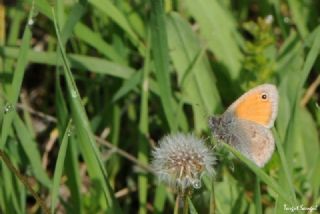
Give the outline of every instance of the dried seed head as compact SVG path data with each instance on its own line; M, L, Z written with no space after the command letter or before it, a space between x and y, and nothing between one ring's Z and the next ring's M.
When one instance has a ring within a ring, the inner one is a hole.
M197 138L191 134L176 134L167 136L160 140L159 145L153 152L153 157L152 166L160 180L172 187L184 191L187 187L200 188L201 186L201 177L205 171L211 175L213 174L213 166L215 159L212 152L207 148L202 140Z

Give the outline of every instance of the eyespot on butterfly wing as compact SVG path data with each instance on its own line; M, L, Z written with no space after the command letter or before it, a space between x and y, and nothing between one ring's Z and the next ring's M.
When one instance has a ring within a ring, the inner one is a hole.
M227 112L232 112L236 118L251 121L256 123L262 125L267 128L271 128L277 115L278 107L278 92L275 86L271 84L264 84L254 88L250 90L244 94L233 103L227 110Z

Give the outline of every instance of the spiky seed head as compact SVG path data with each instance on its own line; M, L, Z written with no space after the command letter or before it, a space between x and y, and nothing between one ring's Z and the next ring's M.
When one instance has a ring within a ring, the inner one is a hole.
M187 187L192 187L197 189L201 187L201 177L205 172L213 176L213 165L215 161L215 158L212 151L206 147L203 140L197 138L191 134L185 134L180 133L166 136L159 141L159 147L155 148L153 152L153 157L152 166L158 176L159 180L176 189L184 191Z

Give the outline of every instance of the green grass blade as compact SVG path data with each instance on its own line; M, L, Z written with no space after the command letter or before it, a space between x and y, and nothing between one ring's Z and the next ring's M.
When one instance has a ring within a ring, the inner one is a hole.
M46 16L50 19L52 20L52 15L50 10L50 6L48 2L49 1L43 0L38 0L34 1L34 4L37 10L38 11L42 13L42 14ZM29 0L27 1L31 4L33 4L33 0ZM52 3L54 3L53 1Z
M131 77L125 81L118 91L113 95L112 102L114 102L114 103L123 97L131 91L136 88L137 85L141 82L143 74L143 72L139 71L134 73L133 73Z
M312 189L314 197L315 198L314 201L319 200L319 196L320 182L319 178L320 176L320 169L319 171L320 165L320 155L318 155L316 164L315 165L311 172L313 173L310 176L310 181L313 188Z
M11 106L11 108L14 108L18 100L21 87L24 75L24 72L28 62L28 54L30 43L32 36L30 28L27 24L26 26L23 35L22 42L18 57L17 64L15 70L13 74L13 78L10 91L8 93L8 106ZM5 146L13 118L15 113L13 112L8 112L4 117L4 118L1 130L1 135L0 148L3 148ZM32 9L30 13L32 16Z
M138 37L131 27L126 17L110 0L103 1L103 3L99 0L89 0L89 2L99 10L101 10L104 14L108 16L122 28L126 33L132 41L134 45L136 45L142 54L146 51L142 43L140 42Z
M44 185L48 188L52 187L51 186L51 181L42 166L41 156L39 152L39 150L36 143L32 138L32 137L29 132L29 131L20 118L16 113L13 121L13 125L15 130L17 134L17 136L21 144L21 146L27 157L30 162L31 168L36 178Z
M65 22L62 30L63 34L62 35L62 40L64 44L69 38L72 34L75 27L85 13L86 12L86 8L80 3L76 3L71 9L71 11L66 22Z
M70 203L71 210L77 210L79 214L83 214L83 203L80 191L81 188L80 169L78 161L77 142L74 138L74 136L71 132L70 144L69 142L68 145L66 157L65 162L65 173L68 178L67 182L67 186L70 188L71 198L70 197L71 203ZM67 124L66 118L70 118L69 117L65 100L64 100L60 82L59 74L56 72L56 103L57 113L59 124L58 122L59 133L63 133Z
M299 1L287 1L290 8L290 10L292 13L292 18L294 19L294 23L295 23L302 38L305 38L308 34L307 22L308 22L305 14L303 14L303 10L302 9L304 5L303 6L303 2Z
M262 210L261 192L260 185L260 179L257 177L256 176L255 183L255 190L254 195L255 209L255 213L257 214L261 214L263 213Z
M25 14L17 8L16 8L8 14L8 18L12 20L10 24L10 26L6 42L0 45L3 46L6 44L9 45L15 45L18 43L20 35L21 27L23 24L24 19L26 18L26 14ZM4 57L3 73L2 74L12 75L14 70L15 60ZM4 91L9 91L10 89L10 79L6 80L6 78L3 78L3 87ZM2 18L5 19L5 17Z
M188 196L188 198L186 202L188 203L189 207L189 213L192 214L198 214L198 213L192 202L190 198Z
M67 54L67 58L70 63L71 68L76 69L90 71L102 74L110 75L116 77L127 79L135 72L134 69L100 58L81 55L75 54ZM58 65L60 66L63 64L59 63L57 64L57 56L55 52L44 52L30 51L29 54L28 59L30 62L51 65ZM0 47L0 51L3 51L4 55L8 57L16 58L18 56L19 50L18 48L6 47Z
M236 29L236 25L230 13L224 8L223 4L219 1L215 1L205 0L199 1L195 4L193 0L187 0L186 3L187 8L196 20L199 25L201 33L207 43L208 47L215 55L220 62L228 69L229 76L232 80L238 78L241 66L242 54L239 48L239 45L236 38L241 38L235 30Z
M88 165L89 173L93 179L96 179L102 187L104 195L105 195L106 201L101 200L101 203L106 205L110 209L111 209L115 212L120 212L120 208L117 201L116 201L110 185L108 181L108 177L96 146L94 136L91 130L90 124L81 101L79 93L72 75L67 57L61 40L59 28L57 24L56 19L54 18L54 23L59 46L64 64L64 72L68 88L68 94L72 112L72 116L74 120L77 131L78 136L81 143L80 147L85 160ZM56 15L53 8L52 9L53 18Z
M58 198L60 187L60 182L62 175L64 167L65 158L66 154L66 151L68 147L68 145L70 134L71 124L71 120L70 120L67 126L63 135L62 141L60 147L58 154L53 177L53 182L51 190L51 213L53 214L57 203L58 202Z
M320 27L319 27L314 30L314 32L316 35L314 38L313 44L305 60L302 70L299 75L299 82L297 86L294 91L293 103L291 115L289 122L289 125L286 133L285 142L285 146L288 147L292 141L295 115L296 108L298 104L299 97L302 90L304 84L311 70L311 69L315 62L319 54L320 50ZM289 159L293 156L289 155Z
M148 112L148 108L149 86L149 81L150 59L150 39L148 39L148 43L145 56L146 56L145 62L143 70L143 80L141 86L141 98L140 109L141 109L139 121L139 127L140 133L139 137L138 160L142 163L148 165L149 148L148 135L149 137L148 120L149 122ZM139 214L143 214L147 213L147 207L148 185L148 179L147 174L148 173L144 172L139 175L138 179L139 197L139 201L140 205L139 210Z
M274 130L275 141L278 153L279 153L280 158L282 166L283 171L285 175L287 184L288 184L288 190L290 194L291 205L292 204L297 204L297 198L296 200L295 190L292 179L292 175L290 171L290 169L287 163L286 157L279 137L276 131Z
M319 54L320 50L320 27L319 27L315 29L316 37L314 37L313 45L308 53L303 66L302 70L299 74L298 81L296 86L292 92L291 91L292 97L291 110L287 129L285 134L284 143L284 149L286 153L286 157L290 160L293 159L293 147L296 145L292 145L292 142L296 142L295 140L295 136L296 132L295 131L296 123L298 122L296 118L297 116L297 105L299 105L299 97L300 97L303 86ZM292 166L288 165L289 169L290 172L292 167Z
M153 58L156 74L157 79L157 83L159 87L160 93L160 97L162 104L166 117L168 123L171 131L177 131L177 126L173 110L173 106L172 93L169 75L169 63L168 48L166 28L165 23L165 19L163 9L163 0L158 0L156 1L151 1L151 39Z
M198 132L207 129L207 121L205 115L211 114L216 111L220 106L221 100L216 85L216 80L210 67L208 59L204 56L205 48L201 47L199 41L189 25L178 13L171 13L167 20L169 46L171 57L174 65L177 71L179 85L182 90L182 94L181 101L192 105L195 124L195 131Z
M313 40L310 51L308 53L306 57L304 67L303 65L302 71L300 75L301 78L299 88L297 88L301 90L309 75L312 68L315 63L318 56L319 56L320 50L320 26L318 26L312 33ZM297 96L299 95L297 92Z
M270 1L270 2L273 6L274 7L275 15L277 23L278 23L283 35L284 35L284 38L287 38L288 36L288 29L289 31L288 27L286 27L284 22L283 17L281 13L281 8L280 10L281 3L280 5L280 0L274 0Z
M106 57L115 62L124 65L126 64L126 62L115 50L111 45L104 41L102 37L98 34L94 32L86 26L82 24L78 23L80 24L77 24L74 30L74 32L78 38L94 48Z
M79 214L85 213L83 207L84 207L83 200L83 196L81 193L81 176L80 167L78 161L78 157L79 153L77 147L77 142L72 134L71 135L70 143L68 145L65 163L65 171L66 175L68 178L67 182L67 186L70 188L71 196L70 209L68 213L77 210Z
M153 204L154 204L155 213L159 214L162 213L163 213L165 203L166 199L166 190L165 186L159 183L158 183L156 187L155 196Z
M14 189L13 185L12 181L13 181L12 177L12 173L7 167L3 167L1 173L2 171L2 175L4 186L3 185L5 204L6 204L4 208L3 209L8 213L14 213L18 210L15 210L15 206L16 202L13 201L16 200L12 198L14 198L13 187Z
M257 166L250 160L248 159L238 151L229 145L225 143L223 143L224 146L243 162L259 177L259 179L265 183L277 193L283 200L288 202L291 203L289 194L282 189L276 181L275 181L270 177L261 169Z

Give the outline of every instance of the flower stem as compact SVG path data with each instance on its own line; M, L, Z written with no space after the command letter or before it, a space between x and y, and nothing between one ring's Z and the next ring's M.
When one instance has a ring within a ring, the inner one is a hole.
M188 214L189 207L188 198L187 194L184 194L183 197L183 201L182 199L183 203L183 214Z
M215 214L216 212L216 204L215 200L214 187L214 180L212 179L211 191L210 202L210 214Z
M188 200L188 195L185 193L178 193L176 199L175 203L174 214L188 214L189 207Z
M176 198L174 210L174 214L179 214L179 206L180 202L179 204L180 198L180 194L178 194Z

